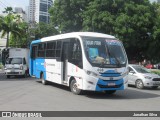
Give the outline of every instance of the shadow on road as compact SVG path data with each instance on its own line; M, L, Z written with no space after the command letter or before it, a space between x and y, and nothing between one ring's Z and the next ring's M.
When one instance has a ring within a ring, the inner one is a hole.
M56 83L53 83L48 81L47 84L49 86L50 86L63 90L70 92L70 90L68 86L61 85ZM35 82L42 84L42 82L38 80L38 81Z
M137 90L137 88L133 89L135 88L130 89L129 87L128 89L120 91L118 91L114 94L110 95L108 95L102 92L85 91L84 91L82 95L79 96L83 96L94 99L110 99L114 100L127 99L144 99L155 98L160 97L160 95L153 93L146 93L148 92L144 89L145 90ZM58 89L63 90L70 92L70 90L68 86L65 86L54 83L49 82L48 85L54 87ZM41 84L42 84L41 81L36 81ZM160 90L160 89L156 89L159 90Z
M142 90L143 91L131 89L127 89L123 91L117 91L115 94L109 95L99 92L87 92L86 97L90 98L99 99L110 99L114 100L125 99L147 99L160 97L160 95L153 93L148 93Z
M25 78L22 76L16 76L18 77L14 76L10 76L10 78L6 78L6 76L4 75L0 75L0 81L30 81L35 80L35 78L29 77L25 77Z
M129 87L128 89L120 91L118 91L114 94L110 95L108 95L102 92L96 92L88 91L84 91L82 95L83 96L94 99L110 99L114 100L127 99L144 99L155 98L160 97L160 94L157 94L153 92L156 91L154 92L160 91L160 86L158 89L146 88L142 90L140 90L134 87ZM7 80L5 75L1 73L0 76L0 81L34 81L38 83L42 84L40 80L38 79L37 79L30 77L25 78L21 77L20 78L18 77L12 77L8 79ZM68 86L65 86L54 83L48 82L49 84L49 86L55 87L55 88L67 91L68 92L70 92L70 90Z
M147 88L147 91L145 89L143 90L138 90L135 88L136 89L131 89L129 88L123 91L117 91L115 94L109 95L99 92L86 92L86 97L90 98L99 99L110 99L114 100L125 99L147 99L160 97L160 95L155 93L149 93L147 92L148 90ZM156 91L159 90L158 88ZM150 91L152 91L151 88ZM154 88L153 92L155 90Z

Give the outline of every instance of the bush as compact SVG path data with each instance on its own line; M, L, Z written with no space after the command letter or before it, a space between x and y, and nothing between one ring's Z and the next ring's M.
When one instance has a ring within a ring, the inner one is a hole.
M156 74L160 75L160 70L151 70L151 72Z
M0 69L4 68L3 67L2 63L0 61Z

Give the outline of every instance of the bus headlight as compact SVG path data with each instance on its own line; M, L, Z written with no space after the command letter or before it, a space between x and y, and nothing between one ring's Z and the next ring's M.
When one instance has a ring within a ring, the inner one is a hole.
M89 75L96 77L98 76L98 74L88 70L85 70L85 72Z

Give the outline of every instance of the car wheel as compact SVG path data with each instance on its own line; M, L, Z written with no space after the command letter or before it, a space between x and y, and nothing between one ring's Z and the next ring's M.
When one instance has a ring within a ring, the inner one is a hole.
M153 86L150 88L156 89L159 87L157 86Z
M43 72L41 75L41 80L43 85L47 85L47 82L44 78Z
M23 76L25 78L28 76L26 72L25 73Z
M110 95L115 93L117 91L115 90L108 90L103 92L106 94L109 94Z
M77 83L75 79L73 79L70 84L70 88L71 92L77 95L81 94L82 92L82 90L78 88Z
M143 89L144 88L144 84L143 84L142 80L137 80L135 84L136 86L136 88L141 89Z

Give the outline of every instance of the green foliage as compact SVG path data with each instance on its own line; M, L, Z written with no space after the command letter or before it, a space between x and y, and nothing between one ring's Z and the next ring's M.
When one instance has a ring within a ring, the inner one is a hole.
M3 67L2 63L0 63L0 69L4 68Z
M17 39L21 39L21 37L25 34L24 29L24 27L22 27L23 22L20 21L20 16L14 15L11 7L7 7L7 9L6 7L4 13L7 13L7 16L3 17L1 15L0 20L0 30L2 33L1 37L3 38L3 37L7 36L7 40L6 47L9 47L10 38L12 38L16 40Z
M133 0L135 1L127 0L72 0L55 0L54 5L50 10L52 24L57 28L59 32L66 33L64 32L79 31L92 31L104 33L113 35L122 40L126 49L128 56L129 60L133 60L142 61L143 59L147 59L151 60L153 59L157 60L160 59L160 51L158 55L154 55L158 50L160 46L160 21L160 11L159 7L156 3L152 4L147 0Z
M33 39L39 39L43 37L51 36L57 34L58 34L58 32L54 27L52 24L49 24L42 22L38 23L37 23L34 28L30 28L30 31L34 33L35 38Z
M93 0L55 0L54 3L53 8L52 6L50 10L51 20L55 28L57 28L57 30L61 33L76 31L78 31L82 30L83 17L82 16L83 11L87 8L85 7L88 6L88 3Z
M122 40L127 50L127 53L130 60L135 59L139 61L145 58L148 58L147 50L150 43L150 38L147 33L152 33L153 26L154 22L154 13L152 5L150 4L148 0L142 0L136 1L124 0L126 1L120 0L107 0L109 1L101 0L93 0L89 5L84 13L84 23L83 21L84 30L91 31L101 32L104 33L111 34L118 37L118 38Z
M18 37L11 35L10 38L10 43L9 41L10 46L15 47L19 47L22 48L20 47L24 48L28 47L29 42L28 44L29 37L28 28L28 24L24 22L19 22L18 26L20 31L21 35L22 36Z
M160 70L151 70L151 72L156 74L160 75Z
M2 32L1 38L2 36L2 38L6 36L7 34L7 42L6 47L10 46L9 45L9 35L11 35L16 38L18 37L18 39L21 35L20 31L21 33L21 31L18 26L18 24L15 20L14 22L15 18L13 14L8 14L8 15L4 17L0 17L0 29Z

